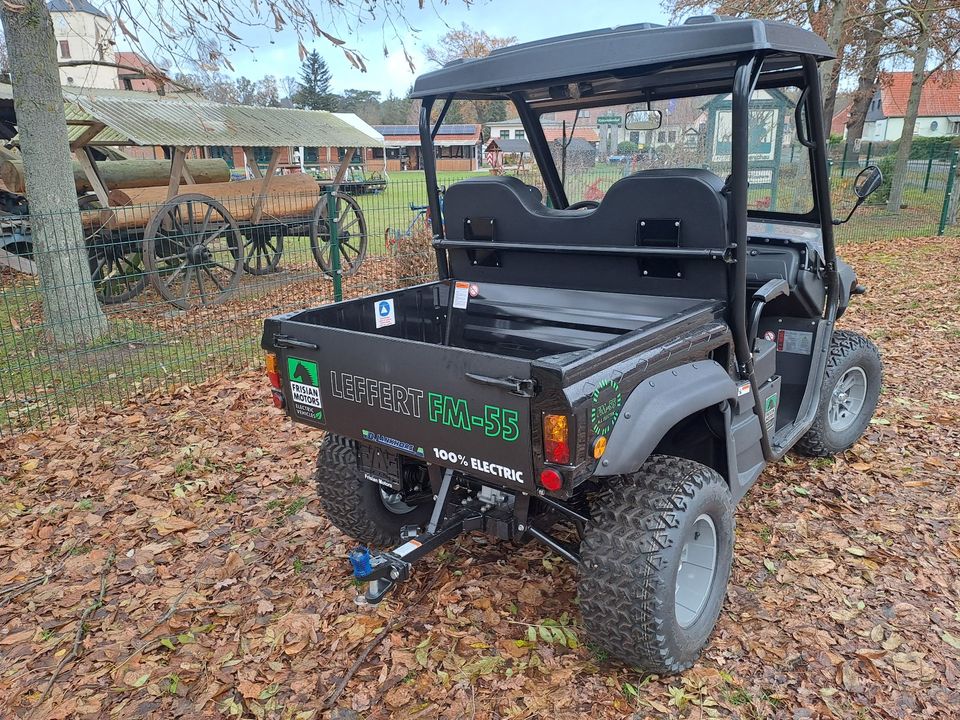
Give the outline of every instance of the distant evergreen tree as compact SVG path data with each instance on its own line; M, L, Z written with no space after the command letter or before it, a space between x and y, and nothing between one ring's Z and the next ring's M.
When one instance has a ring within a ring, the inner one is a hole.
M330 92L331 74L325 62L315 49L308 54L301 67L298 90L291 98L296 107L315 110L336 110L336 97Z

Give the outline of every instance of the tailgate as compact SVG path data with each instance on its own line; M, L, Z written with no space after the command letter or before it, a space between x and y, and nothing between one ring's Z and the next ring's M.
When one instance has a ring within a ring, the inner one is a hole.
M281 362L285 400L292 418L342 435L384 447L481 478L522 489L532 484L532 459L529 384L516 382L530 380L530 361L380 335L376 335L283 320L278 335L295 338L296 347L285 348L281 339L276 350Z

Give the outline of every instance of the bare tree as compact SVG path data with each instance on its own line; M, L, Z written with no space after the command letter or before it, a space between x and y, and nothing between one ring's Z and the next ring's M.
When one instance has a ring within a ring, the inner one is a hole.
M79 215L64 210L77 208L64 106L54 46L54 35L50 12L43 0L4 1L0 13L10 57L14 101L23 154L25 180L34 220L33 229L45 315L55 342L62 344L84 344L104 333L108 325L94 295ZM334 30L337 22L352 28L361 23L387 24L412 67L403 39L414 31L407 22L403 0L367 0L346 2L339 0L222 0L210 4L184 0L115 0L105 9L112 12L121 33L143 56L149 56L140 39L145 37L178 67L200 68L202 72L216 72L221 66L232 67L228 57L239 48L252 47L237 34L240 29L265 28L276 33L290 26L298 35L301 59L307 55L305 38L323 38L337 46L357 69L366 70L365 58L339 38Z
M452 29L439 38L436 46L426 47L425 54L427 59L441 66L459 58L484 58L494 50L516 43L516 37L500 37L492 36L482 30L475 31L462 22L460 29ZM469 100L455 103L448 116L452 119L458 116L466 121L468 115L482 125L493 121L506 119L506 105L501 101ZM464 103L472 110L469 114L463 112Z
M954 0L898 0L895 10L897 36L903 38L904 53L912 62L911 86L903 122L903 127L895 163L887 207L888 212L898 212L902 203L903 193L924 84L935 73L954 63L960 53L960 10ZM934 67L927 69L928 62L933 57Z
M725 15L758 17L789 22L809 28L823 37L837 55L836 60L829 60L821 64L819 69L821 86L823 90L823 108L824 120L828 131L834 111L840 78L843 70L845 50L850 32L857 18L863 11L866 0L728 0L663 0L663 6L669 10L674 20L694 13L713 12Z
M97 300L91 280L87 254L78 208L51 17L44 0L24 0L17 6L4 2L0 10L7 45L26 187L31 213L31 224L44 311L51 338L57 346L83 345L99 337L107 329L107 321Z
M858 83L852 99L846 127L847 142L851 142L862 138L867 111L878 87L880 64L887 30L889 23L887 6L889 0L874 0L865 23L855 23L855 35L859 52L858 73Z

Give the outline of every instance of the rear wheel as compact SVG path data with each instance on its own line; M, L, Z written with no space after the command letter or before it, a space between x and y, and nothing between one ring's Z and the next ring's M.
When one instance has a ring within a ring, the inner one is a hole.
M633 475L620 477L591 507L592 519L584 534L579 595L584 625L590 639L610 653L645 672L667 674L679 672L693 665L713 630L724 599L732 561L734 538L734 504L725 480L712 469L687 459L654 455Z
M326 516L337 527L351 537L364 544L391 547L399 542L401 528L408 525L423 525L430 517L432 504L427 502L415 503L404 495L366 479L357 464L357 446L354 440L328 433L321 445L315 476L318 494Z
M796 449L803 454L816 457L830 456L842 452L852 446L861 436L870 422L877 405L882 379L882 363L876 346L868 339L856 333L842 330L835 332L831 344L818 410L814 424L796 445Z

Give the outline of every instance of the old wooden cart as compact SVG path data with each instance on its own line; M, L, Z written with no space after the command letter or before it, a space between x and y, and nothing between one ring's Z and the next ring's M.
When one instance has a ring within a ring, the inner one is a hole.
M381 146L381 140L329 112L223 105L185 97L101 93L68 97L67 112L72 151L92 192L80 197L80 208L91 264L91 274L99 298L105 303L125 302L142 292L149 282L166 301L182 309L221 302L236 292L243 272L259 275L277 271L286 237L308 235L315 262L337 281L356 272L366 255L367 231L362 209L355 199L340 188L354 152L346 152L330 187L323 193L311 174L276 174L282 154L293 145L361 149ZM112 187L94 150L103 146L164 147L169 157L169 172L164 185L143 187ZM250 179L228 182L204 182L192 174L187 158L191 148L242 148ZM255 148L271 148L267 167L262 170L255 160ZM336 257L331 257L331 238L340 250Z

